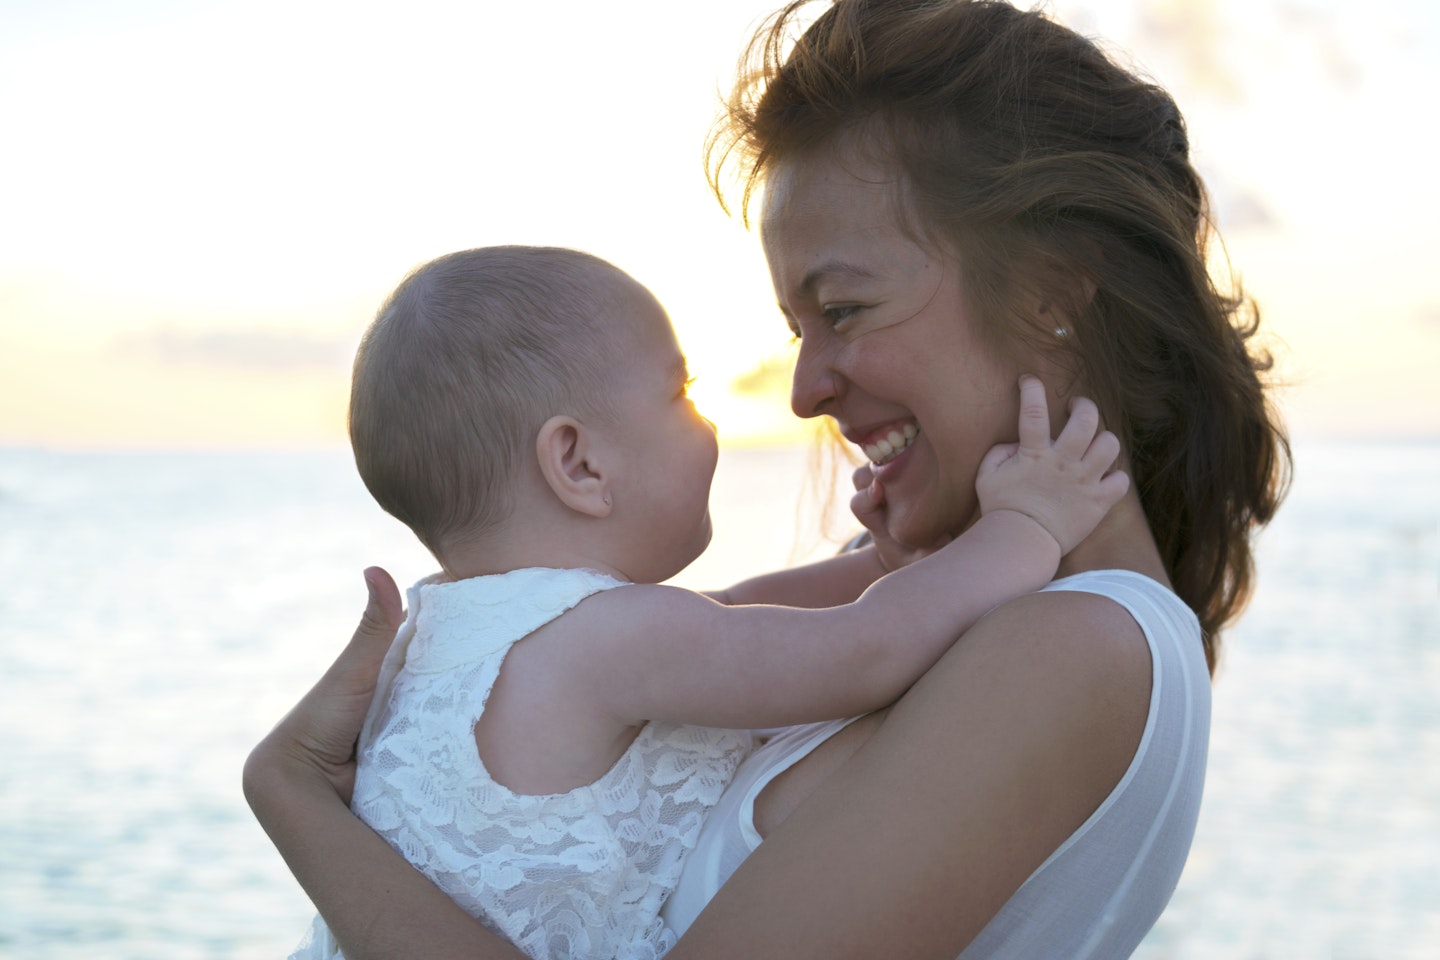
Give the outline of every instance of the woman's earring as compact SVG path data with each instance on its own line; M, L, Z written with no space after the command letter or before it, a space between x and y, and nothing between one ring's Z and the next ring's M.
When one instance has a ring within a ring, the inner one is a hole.
M1056 338L1063 339L1069 335L1067 330L1063 327L1056 327L1053 332Z

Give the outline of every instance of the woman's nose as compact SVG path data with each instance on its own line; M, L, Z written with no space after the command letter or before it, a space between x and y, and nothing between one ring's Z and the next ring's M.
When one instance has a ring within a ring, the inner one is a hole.
M839 380L833 364L833 350L822 348L818 338L802 339L793 376L791 404L795 415L802 418L811 418L827 413L831 402L836 399L839 387Z

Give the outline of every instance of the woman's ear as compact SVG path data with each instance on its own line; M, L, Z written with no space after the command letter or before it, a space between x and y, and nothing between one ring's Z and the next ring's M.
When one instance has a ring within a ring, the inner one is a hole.
M1038 320L1060 340L1075 335L1074 319L1087 311L1096 293L1097 285L1093 277L1078 270L1068 271L1048 288L1048 292L1042 295L1035 308Z
M612 508L608 475L602 464L600 454L601 438L591 429L570 417L557 415L546 421L539 430L536 442L537 459L542 475L553 493L568 508L583 515L599 518L608 517Z
M1096 294L1097 286L1091 275L1076 268L1061 272L1057 270L1043 277L1025 307L1034 326L1034 333L1023 341L1022 371L1038 375L1046 383L1052 423L1058 427L1068 420L1068 398L1080 389L1080 370L1077 340L1083 342L1086 332L1083 321Z

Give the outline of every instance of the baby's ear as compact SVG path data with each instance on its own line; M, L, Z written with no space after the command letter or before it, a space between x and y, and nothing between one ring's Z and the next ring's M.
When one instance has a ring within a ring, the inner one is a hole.
M539 430L536 442L537 459L542 474L553 493L565 506L581 514L597 518L607 517L612 510L608 479L598 452L602 439L590 428L570 417L557 415L546 421Z

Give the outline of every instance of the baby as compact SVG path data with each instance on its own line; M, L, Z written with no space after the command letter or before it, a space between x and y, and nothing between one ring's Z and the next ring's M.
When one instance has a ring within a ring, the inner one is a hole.
M949 545L886 577L881 548L872 545L816 564L749 580L713 597L659 584L693 562L709 542L708 494L717 458L716 432L687 399L687 367L665 312L645 288L603 260L564 249L503 247L453 253L417 269L392 293L363 339L355 364L350 429L358 470L380 505L410 526L444 569L411 589L407 619L393 642L360 741L353 807L362 818L461 906L535 958L656 958L675 942L658 915L702 822L751 744L749 729L860 715L891 703L966 629L995 605L1048 583L1064 553L1085 537L1126 490L1126 475L1110 471L1119 443L1090 417L1074 417L1052 443L1040 381L1021 379L1021 443L993 450L979 469L980 519ZM337 957L338 947L319 918L296 957Z

